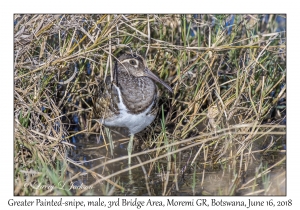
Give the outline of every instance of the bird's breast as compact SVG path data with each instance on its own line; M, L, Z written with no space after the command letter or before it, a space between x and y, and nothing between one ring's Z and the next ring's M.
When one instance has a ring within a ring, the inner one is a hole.
M156 105L156 100L151 100L151 103L144 109L138 112L136 111L132 111L128 109L128 105L125 104L123 95L122 95L120 87L114 86L116 87L114 87L117 92L119 96L119 99L117 103L118 109L119 110L118 114L105 119L102 123L107 126L126 127L128 128L130 133L133 134L137 133L141 131L146 127L152 123L155 118L157 112L153 112L153 108L154 110ZM135 103L139 104L143 104L136 101L135 102ZM143 105L140 106L143 107Z
M134 78L128 79L125 81L119 81L120 96L118 97L122 98L122 100L128 111L129 112L136 114L140 113L144 111L149 107L152 105L153 101L156 101L157 93L157 91L155 83L150 79L146 77L140 77L138 78Z

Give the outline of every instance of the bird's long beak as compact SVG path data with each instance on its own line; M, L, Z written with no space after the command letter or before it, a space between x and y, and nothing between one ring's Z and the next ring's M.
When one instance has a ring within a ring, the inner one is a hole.
M168 85L166 83L153 73L147 68L145 68L145 76L146 76L161 84L165 87L172 93L173 93L173 92L172 88Z

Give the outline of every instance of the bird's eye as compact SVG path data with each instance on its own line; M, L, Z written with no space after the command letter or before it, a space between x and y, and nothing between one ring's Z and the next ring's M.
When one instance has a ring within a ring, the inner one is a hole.
M131 60L128 62L132 65L136 65L137 64L135 60Z

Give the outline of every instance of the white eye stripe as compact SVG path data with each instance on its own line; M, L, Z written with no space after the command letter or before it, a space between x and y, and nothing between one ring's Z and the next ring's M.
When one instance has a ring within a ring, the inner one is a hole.
M135 59L128 59L121 61L121 63L125 63L126 62L133 66L137 68L139 64L139 61ZM132 60L133 60L137 63L134 65L133 65L129 62Z

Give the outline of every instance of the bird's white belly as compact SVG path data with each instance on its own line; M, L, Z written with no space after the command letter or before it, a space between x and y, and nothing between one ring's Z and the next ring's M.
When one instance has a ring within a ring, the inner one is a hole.
M129 113L126 111L120 111L120 114L116 116L112 117L114 118L105 119L103 124L107 126L126 127L129 129L130 134L134 134L139 132L152 123L155 117L156 116L151 115L147 115L148 112L143 112L139 114L135 114Z

